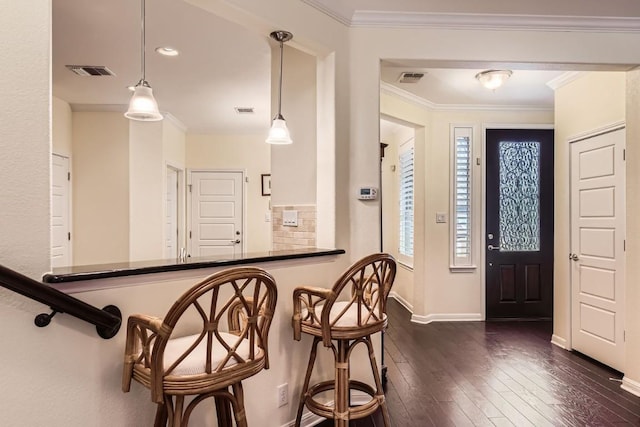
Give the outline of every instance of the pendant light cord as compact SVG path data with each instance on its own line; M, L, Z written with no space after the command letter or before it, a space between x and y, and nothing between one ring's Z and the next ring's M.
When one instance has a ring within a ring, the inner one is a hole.
M283 71L283 42L281 39L280 44L280 66L279 87L278 109L278 118L281 118L281 107L282 93Z
M141 67L142 81L146 83L145 56L146 41L145 38L145 17L146 15L145 10L145 6L146 0L141 0L141 35L142 33L141 42Z

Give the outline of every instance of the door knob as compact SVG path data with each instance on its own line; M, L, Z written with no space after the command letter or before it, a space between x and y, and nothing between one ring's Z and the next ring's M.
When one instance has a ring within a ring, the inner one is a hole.
M570 260L574 261L578 261L579 259L578 255L576 254L570 254L569 257Z

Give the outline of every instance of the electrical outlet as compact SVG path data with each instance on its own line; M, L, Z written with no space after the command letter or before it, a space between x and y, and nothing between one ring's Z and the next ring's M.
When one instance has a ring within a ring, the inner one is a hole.
M280 407L284 406L288 404L288 383L285 383L280 385L277 389L278 407Z

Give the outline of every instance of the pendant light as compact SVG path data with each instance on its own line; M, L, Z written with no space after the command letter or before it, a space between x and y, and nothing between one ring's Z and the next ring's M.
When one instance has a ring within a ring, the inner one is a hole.
M134 93L130 100L128 110L124 115L129 119L139 121L159 121L163 119L163 115L159 112L157 103L153 95L151 85L146 81L145 66L145 50L146 46L145 39L145 0L141 0L141 78L134 88Z
M267 138L265 142L271 144L283 145L288 144L293 144L284 118L281 113L282 95L283 65L283 44L293 38L293 36L290 32L284 31L275 31L270 34L270 37L280 43L280 67L279 82L278 105L278 112L274 119Z

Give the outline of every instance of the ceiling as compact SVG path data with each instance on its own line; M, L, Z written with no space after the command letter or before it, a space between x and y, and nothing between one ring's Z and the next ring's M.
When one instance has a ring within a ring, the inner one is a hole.
M170 113L192 133L248 133L267 132L271 117L271 51L267 34L263 37L180 0L152 0L146 4L146 78L152 87L161 111ZM141 75L140 61L141 43L140 20L140 2L133 0L58 0L53 2L53 95L71 103L74 110L102 110L125 111L131 94L126 87L136 84ZM115 73L115 77L81 77L66 69L65 65L104 65ZM153 50L160 46L169 46L179 50L180 55L176 57L161 56ZM237 114L233 107L254 107L255 114Z
M146 21L146 77L153 89L161 111L170 114L191 133L266 133L271 121L271 48L268 36L249 31L181 0L154 0L147 2ZM53 95L71 103L73 111L125 111L131 93L126 89L140 80L140 2L133 0L58 0L53 2ZM381 78L383 82L420 97L438 106L489 106L535 108L553 108L553 91L546 83L568 71L598 69L587 65L467 63L393 59L381 61ZM472 13L559 15L613 17L640 17L640 0L539 0L534 2L517 0L393 0L300 0L347 24L363 13ZM505 86L493 91L483 88L473 77L481 70L504 67L515 71ZM65 65L104 65L115 73L115 77L81 77L66 69ZM403 71L425 72L424 78L417 84L398 83L398 78ZM153 50L160 46L170 46L181 51L178 57L163 57ZM254 114L237 114L234 107L254 107Z

